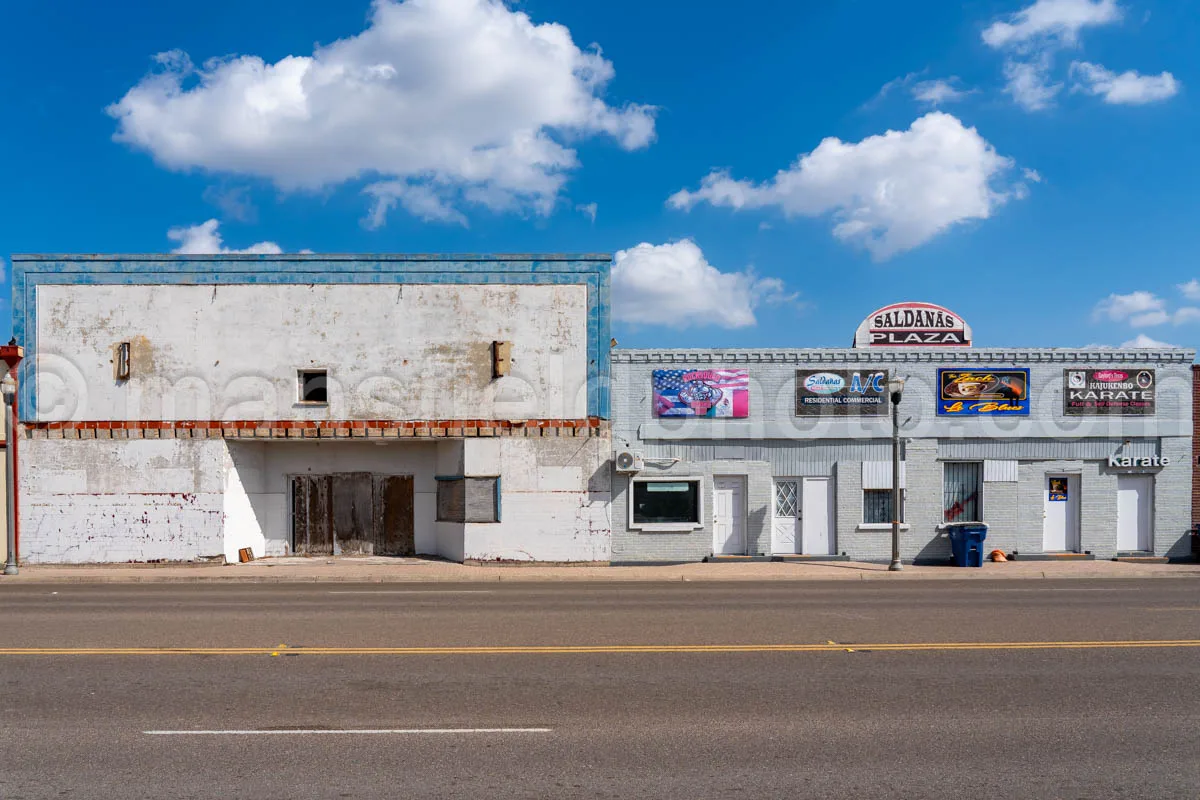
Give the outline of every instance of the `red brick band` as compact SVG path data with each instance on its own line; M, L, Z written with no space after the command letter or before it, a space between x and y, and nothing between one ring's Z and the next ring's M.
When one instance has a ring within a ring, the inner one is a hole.
M26 438L68 439L209 438L295 439L300 438L466 438L512 436L517 437L583 437L600 436L607 433L607 421L594 417L579 419L489 420L476 419L446 420L197 420L166 421L148 420L118 421L114 420L22 423Z

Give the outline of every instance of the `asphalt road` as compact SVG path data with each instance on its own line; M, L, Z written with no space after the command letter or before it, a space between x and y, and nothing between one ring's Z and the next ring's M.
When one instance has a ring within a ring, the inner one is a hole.
M0 586L0 797L197 798L539 797L720 798L802 797L991 798L1196 798L1200 787L1200 584L1193 579L1144 580L758 584L329 585ZM1125 642L1123 646L1071 646L1075 642Z

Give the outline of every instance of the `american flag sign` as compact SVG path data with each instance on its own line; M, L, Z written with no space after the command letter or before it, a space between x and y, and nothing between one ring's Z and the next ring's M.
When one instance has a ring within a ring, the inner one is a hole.
M747 370L655 370L652 375L654 412L656 417L670 417L679 416L745 418L749 416L749 379Z

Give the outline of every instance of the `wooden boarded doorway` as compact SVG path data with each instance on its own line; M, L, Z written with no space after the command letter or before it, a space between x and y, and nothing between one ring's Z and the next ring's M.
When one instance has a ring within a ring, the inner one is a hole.
M394 556L411 556L415 554L414 525L414 484L412 475L382 475L365 472L318 475L299 475L291 477L293 552L304 555L363 554Z

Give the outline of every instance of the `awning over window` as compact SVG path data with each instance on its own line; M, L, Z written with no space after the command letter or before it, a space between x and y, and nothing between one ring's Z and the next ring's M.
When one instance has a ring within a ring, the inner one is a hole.
M862 465L862 486L863 490L874 489L892 489L892 473L893 465L891 461L864 461ZM906 463L900 462L900 488L906 488Z

